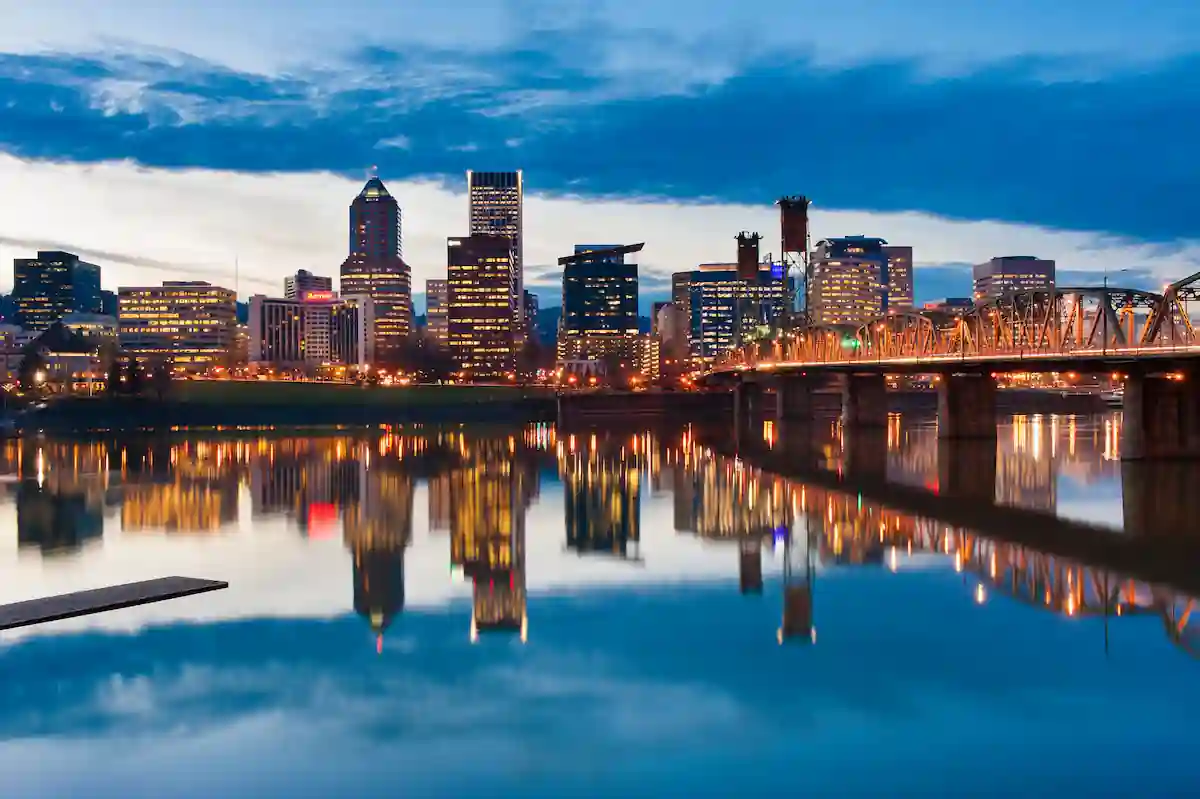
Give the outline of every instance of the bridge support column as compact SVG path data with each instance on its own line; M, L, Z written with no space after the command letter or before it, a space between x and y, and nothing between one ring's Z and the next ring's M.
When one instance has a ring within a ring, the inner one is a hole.
M757 382L739 382L734 389L734 417L735 425L738 430L747 425L755 415L761 412L763 401L763 386Z
M776 385L776 395L777 405L776 412L778 420L812 421L814 414L814 390L816 381L810 377L801 375L779 376Z
M1169 379L1166 375L1145 375L1131 374L1125 383L1121 452L1122 460L1200 459L1200 371L1193 370L1184 374L1182 380Z
M1195 529L1192 493L1200 483L1200 464L1184 462L1166 462L1128 461L1122 464L1121 492L1122 496L1123 526L1126 534L1137 536L1157 536L1167 538L1188 534Z
M848 427L843 429L843 469L846 479L885 482L887 475L887 428L865 427Z
M886 427L888 407L885 376L880 374L846 374L843 386L842 419L844 427Z
M947 374L942 376L938 388L938 435L940 439L995 439L997 435L996 428L996 381L988 374Z
M996 499L997 461L997 446L994 438L980 440L941 438L938 443L937 469L938 473L938 494L957 499L973 500L992 505Z

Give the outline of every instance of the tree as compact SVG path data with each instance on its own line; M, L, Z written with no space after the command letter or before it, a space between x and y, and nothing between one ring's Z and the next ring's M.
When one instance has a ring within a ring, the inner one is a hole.
M123 392L125 388L123 383L124 373L123 365L119 359L114 358L109 364L107 370L105 392L110 396L115 396Z
M21 362L18 368L18 381L22 390L27 392L39 389L43 385L47 363L41 348L36 341L26 346Z
M516 366L518 378L523 382L530 382L535 378L538 370L554 368L554 352L543 344L540 338L535 335L529 335L517 355Z
M170 364L166 360L156 363L152 372L151 379L153 389L159 402L162 402L171 388L173 376Z
M135 396L141 393L143 378L138 362L134 356L130 355L126 358L124 373L125 380L124 385L127 393Z

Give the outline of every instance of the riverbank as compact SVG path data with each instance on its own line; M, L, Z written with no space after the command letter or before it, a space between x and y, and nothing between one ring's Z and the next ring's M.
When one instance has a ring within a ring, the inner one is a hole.
M555 394L545 389L498 386L452 386L361 387L340 384L195 381L176 383L162 400L152 397L69 397L50 403L46 408L23 415L17 422L20 429L62 433L112 430L229 427L315 426L431 423L548 422L556 420Z

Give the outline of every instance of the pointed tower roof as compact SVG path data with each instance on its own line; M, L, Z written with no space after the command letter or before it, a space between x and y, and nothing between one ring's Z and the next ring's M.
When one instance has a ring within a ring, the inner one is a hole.
M358 196L370 199L377 199L391 196L381 179L377 177L371 177L366 183Z

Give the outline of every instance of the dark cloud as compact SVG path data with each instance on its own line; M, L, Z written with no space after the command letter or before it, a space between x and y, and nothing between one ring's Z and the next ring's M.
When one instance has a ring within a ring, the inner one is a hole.
M696 202L725 201L765 204L782 193L804 192L822 207L885 211L920 210L954 218L996 220L1108 232L1141 240L1167 241L1200 235L1200 161L1194 157L1194 142L1200 138L1200 56L1084 80L1053 79L1061 63L1024 58L948 78L932 79L911 61L876 63L835 70L774 54L720 85L683 92L600 77L588 68L590 32L543 32L510 51L472 55L424 49L364 50L344 70L271 78L242 74L191 59L169 63L146 57L0 56L0 147L20 156L91 161L128 157L148 166L273 171L324 170L357 175L371 163L390 176L434 178L458 186L464 168L524 167L529 190L577 196L644 196ZM376 150L376 142L402 136L412 147Z

